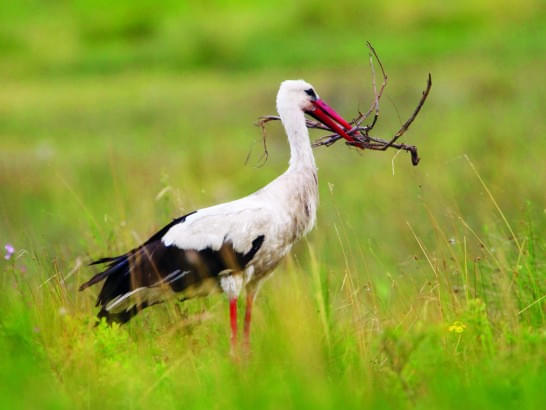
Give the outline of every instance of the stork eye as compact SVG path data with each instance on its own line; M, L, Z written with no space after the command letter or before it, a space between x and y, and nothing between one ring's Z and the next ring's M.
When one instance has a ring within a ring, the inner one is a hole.
M315 93L313 89L311 88L306 90L305 89L305 93L314 99L316 99L317 98Z

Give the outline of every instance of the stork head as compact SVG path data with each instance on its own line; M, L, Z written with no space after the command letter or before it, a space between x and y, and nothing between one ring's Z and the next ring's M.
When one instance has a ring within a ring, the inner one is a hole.
M287 80L282 82L277 95L277 109L280 114L287 113L300 110L316 119L344 138L349 141L355 141L347 132L353 127L323 101L319 97L313 86L303 80Z

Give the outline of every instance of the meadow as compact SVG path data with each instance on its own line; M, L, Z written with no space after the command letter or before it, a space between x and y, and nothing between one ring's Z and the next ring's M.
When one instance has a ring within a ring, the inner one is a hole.
M206 1L197 6L187 2L109 1L44 2L27 0L0 4L0 244L5 255L0 261L0 407L5 409L214 408L533 409L546 408L546 203L545 198L546 10L540 1L462 1L455 4L393 1L380 4L350 0L327 2ZM173 302L145 310L126 326L94 325L96 288L78 293L78 286L97 270L86 265L95 258L128 251L172 219L197 208L247 195L283 172L288 162L288 144L279 123L267 127L268 160L263 162L261 132L255 125L258 116L275 113L275 94L282 79L303 78L314 85L323 99L348 119L368 106L373 97L366 40L372 41L390 75L375 135L388 138L413 111L430 71L433 81L431 95L403 141L419 146L422 162L414 168L405 153L356 152L341 144L315 150L321 200L315 230L297 245L262 288L256 303L250 357L235 361L229 354L228 303L222 295L180 303Z

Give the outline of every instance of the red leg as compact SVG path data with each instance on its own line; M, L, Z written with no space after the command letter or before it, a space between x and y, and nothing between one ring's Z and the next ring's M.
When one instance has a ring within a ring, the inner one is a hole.
M237 298L235 298L230 300L230 311L231 333L231 343L232 351L235 352L237 343Z
M246 307L244 327L244 339L245 347L248 349L250 346L250 328L252 308L253 303L255 294L253 293L255 292L247 292L246 303Z

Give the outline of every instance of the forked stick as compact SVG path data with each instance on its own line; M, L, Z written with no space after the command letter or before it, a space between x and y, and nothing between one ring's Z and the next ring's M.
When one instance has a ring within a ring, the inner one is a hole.
M346 141L347 145L356 147L362 149L367 149L379 151L384 151L389 148L393 148L410 152L412 164L417 165L420 160L416 146L396 142L409 128L419 113L429 94L432 84L431 76L429 72L425 90L423 92L418 104L413 113L410 117L394 135L389 141L376 137L372 137L369 133L375 126L379 117L380 111L380 100L386 87L388 78L381 61L375 50L371 44L367 41L367 45L370 51L370 64L372 75L372 86L374 93L374 100L365 114L359 112L358 116L349 123L354 127L346 131L355 141ZM328 135L321 137L313 142L312 147L330 146L343 137L336 133L333 133ZM265 126L267 122L281 119L277 116L270 115L268 116L260 117L257 124L262 128L262 133L265 139ZM306 119L306 126L311 129L318 129L328 131L333 130L319 122ZM383 80L378 92L376 85L376 77L373 59L375 59L380 68ZM373 120L367 125L361 125L374 112Z

